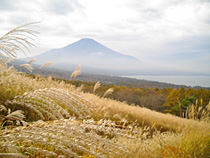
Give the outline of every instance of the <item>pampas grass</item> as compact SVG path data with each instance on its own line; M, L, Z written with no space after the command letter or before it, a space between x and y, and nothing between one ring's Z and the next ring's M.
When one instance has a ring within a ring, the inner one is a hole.
M35 59L31 59L27 64L30 64L36 61Z
M1 37L0 38L0 56L3 57L10 57L14 58L17 57L17 53L20 52L24 54L26 54L26 51L29 51L29 48L27 48L35 45L32 42L38 33L39 32L37 32L26 27L28 27L38 23L36 22L32 22L30 23L26 23L17 27L16 27Z
M43 69L42 68L47 66L52 65L52 62L46 62L46 63L40 66L39 69Z
M75 157L87 156L104 157L161 157L165 158L170 157L192 157L195 155L198 157L204 157L209 139L209 124L204 122L200 122L177 117L160 113L144 108L133 106L127 104L80 91L70 85L63 82L54 81L50 78L37 77L33 79L27 77L23 74L19 74L12 69L8 70L5 66L0 67L0 80L4 88L10 87L10 89L19 87L20 94L8 100L4 106L15 108L14 111L20 109L24 111L26 119L35 120L52 120L50 121L40 121L31 123L28 127L17 127L10 131L6 130L0 131L0 153L21 151L20 152L27 157L29 152L31 157L35 157L38 155L42 157L54 157L58 156ZM116 122L111 120L117 120Z
M104 97L113 93L114 91L114 89L113 88L109 88L104 94L103 97Z
M0 112L3 111L7 111L6 107L4 105L0 105Z
M23 113L24 112L20 110L16 110L18 111L15 111L11 113L6 116L7 119L16 120L23 120L25 117Z
M188 106L186 111L185 113L185 117L191 119L198 120L207 121L205 122L210 122L210 101L209 104L205 105L203 105L203 102L201 98L200 102L200 106L198 102L200 101L196 100L196 104L192 104Z
M96 90L100 87L100 82L99 81L95 83L93 90L93 94L95 94Z
M74 80L77 76L81 74L80 65L78 65L73 73L71 74L69 79L71 80L72 78Z
M209 134L203 136L204 132L198 133L191 131L186 131L182 133L167 132L161 133L158 131L151 133L151 128L147 127L142 128L134 125L128 126L118 126L117 123L109 120L103 120L95 121L92 119L80 121L73 118L69 119L57 120L48 122L40 121L34 122L28 125L28 127L19 127L9 131L0 131L0 151L8 152L13 151L19 152L26 156L30 153L32 157L37 157L38 155L42 157L112 157L133 157L131 158L146 157L153 158L160 157L164 158L173 157L185 158L186 157L204 157L208 156L205 150L207 146L206 143L209 139Z
M33 68L30 64L23 64L19 66L24 67L31 72L32 72Z
M88 117L92 115L93 107L91 103L90 105L88 101L87 104L84 99L82 100L71 93L69 93L66 91L59 89L53 88L49 89L45 88L47 89L38 89L31 93L25 93L21 96L16 96L13 100L6 102L6 104L11 106L11 105L15 106L16 105L28 108L29 109L35 114L39 116L40 119L47 120L53 120L66 118L70 118L71 116L75 116L81 118L83 118Z
M1 128L0 133L0 157L4 156L17 157L114 157L130 157L134 158L143 157L153 158L162 157L160 158L177 157L183 158L190 157L195 157L206 158L210 153L208 150L210 139L210 127L208 121L181 118L174 116L153 111L148 109L109 99L104 97L114 91L110 88L105 92L103 97L89 93L85 93L71 85L61 81L52 80L52 77L45 78L37 75L33 78L26 75L26 74L15 71L13 67L7 68L4 59L0 64L0 105L0 117L1 115L0 123L7 127L7 123L14 123L14 120L25 120L32 121L26 126L21 126L14 128ZM191 111L199 110L198 118L203 114L210 114L202 111L209 109L209 105L205 108L192 107ZM6 55L14 56L8 52L16 45L12 45L10 50L8 46L8 51L0 53L3 60ZM14 30L19 30L19 33L30 33L31 30L20 31L24 25ZM71 78L75 78L80 71L78 66L73 74ZM101 86L98 81L94 86L93 93ZM4 39L8 38L7 36L16 32L12 31L6 35ZM23 42L25 45L29 45L24 39ZM45 64L42 67L49 65Z

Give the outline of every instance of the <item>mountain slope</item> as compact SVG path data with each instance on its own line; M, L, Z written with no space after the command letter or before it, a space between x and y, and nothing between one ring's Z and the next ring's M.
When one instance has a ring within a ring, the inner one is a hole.
M141 63L137 58L130 56L121 54L106 47L92 39L90 39L84 38L72 44L68 45L65 47L58 49L53 49L42 54L35 56L36 61L38 64L42 64L48 61L50 61L53 63L54 67L69 70L73 65L77 65L79 64L86 69L96 68L99 69L123 70L136 69L134 68L141 64ZM29 61L29 58L24 59Z

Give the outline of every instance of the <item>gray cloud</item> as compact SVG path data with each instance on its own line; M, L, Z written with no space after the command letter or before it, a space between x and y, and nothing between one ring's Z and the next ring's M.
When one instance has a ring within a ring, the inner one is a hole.
M161 18L161 14L160 11L159 11L155 9L147 9L142 11L146 13L146 17L155 18Z
M0 0L0 12L5 11L5 10L8 11L13 11L17 10L17 1L15 0Z
M77 2L77 0L72 1L62 0L49 0L47 4L46 2L47 7L46 5L47 10L55 14L61 14L61 15L70 13L71 12L75 11L76 7L77 8L82 6Z

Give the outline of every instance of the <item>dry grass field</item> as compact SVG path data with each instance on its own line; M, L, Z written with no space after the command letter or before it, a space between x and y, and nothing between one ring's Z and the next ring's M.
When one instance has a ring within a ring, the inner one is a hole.
M157 158L207 158L210 154L210 134L209 111L202 112L205 116L202 121L198 119L203 115L189 119L177 117L169 114L165 114L150 110L145 108L129 105L125 102L121 102L97 96L96 94L84 93L81 87L77 88L71 84L67 84L62 81L54 81L50 75L47 79L36 74L35 78L29 77L26 74L18 72L12 67L7 67L6 64L11 59L3 58L15 45L11 45L5 55L5 49L0 53L1 57L0 72L0 157L82 157L86 158L101 157L106 157ZM196 109L190 111L192 116L196 112ZM30 62L25 67L30 69ZM0 48L6 48L2 44ZM31 33L30 32L21 32L23 33Z

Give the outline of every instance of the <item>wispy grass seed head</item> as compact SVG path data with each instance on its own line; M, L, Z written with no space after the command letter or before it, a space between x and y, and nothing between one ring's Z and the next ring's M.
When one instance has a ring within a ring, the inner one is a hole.
M42 68L47 66L52 65L52 62L46 62L46 63L40 66L39 69L43 69Z
M19 66L24 67L31 72L32 72L33 68L30 64L23 64Z
M99 81L95 83L93 90L93 94L95 94L96 91L100 86L101 85Z
M28 28L25 28L31 26L37 23L38 22L32 22L30 23L26 23L17 27L16 27L1 37L0 38L0 56L6 55L4 56L9 57L17 58L17 52L19 51L23 53L24 54L26 54L26 51L30 52L29 48L27 48L35 45L30 41L35 39L34 38L38 33L38 32Z
M71 74L69 79L71 80L72 78L74 80L77 76L81 74L80 65L78 65L73 73Z
M31 59L27 64L30 64L36 61L35 59Z
M109 88L104 94L103 97L104 97L113 93L114 91L114 89L113 88Z

